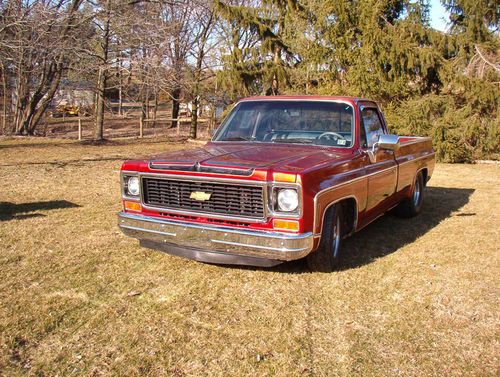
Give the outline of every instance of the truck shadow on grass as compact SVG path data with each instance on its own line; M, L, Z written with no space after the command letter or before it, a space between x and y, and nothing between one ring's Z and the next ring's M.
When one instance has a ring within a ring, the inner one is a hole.
M46 216L35 211L49 210L80 207L79 205L65 200L51 200L53 201L35 202L16 204L8 202L0 202L0 221L7 221L15 219L22 219Z
M411 243L437 226L440 222L452 216L475 216L475 213L462 212L458 211L468 202L475 189L466 189L439 187L426 187L422 212L417 216L410 219L400 218L388 213L344 241L342 247L343 254L340 260L338 271L359 267L370 263L377 259L396 252L405 245ZM271 269L276 272L293 273L310 272L304 260L301 260L282 264Z

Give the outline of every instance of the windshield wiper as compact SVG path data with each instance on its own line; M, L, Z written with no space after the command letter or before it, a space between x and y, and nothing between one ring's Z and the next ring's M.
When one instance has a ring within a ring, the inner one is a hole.
M309 139L299 138L294 138L290 139L274 139L273 142L276 143L313 143L313 140Z
M251 139L240 136L236 136L234 137L229 137L222 140L220 141L251 141Z

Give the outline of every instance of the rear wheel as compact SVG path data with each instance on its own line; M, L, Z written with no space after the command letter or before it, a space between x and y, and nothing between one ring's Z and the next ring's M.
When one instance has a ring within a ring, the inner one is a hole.
M425 186L424 181L424 177L422 172L418 172L415 181L411 197L406 199L399 204L395 209L398 216L409 218L418 215L421 211L423 199L423 195Z
M341 248L343 234L342 207L341 205L335 205L330 209L329 209L325 216L320 244L317 250L308 255L307 259L307 263L310 269L314 271L325 272L331 272L338 266Z

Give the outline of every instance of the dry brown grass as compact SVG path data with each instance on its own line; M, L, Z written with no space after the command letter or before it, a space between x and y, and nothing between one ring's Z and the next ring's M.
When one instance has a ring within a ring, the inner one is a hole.
M194 146L177 143L122 141L100 146L30 139L0 142L0 302L0 375L212 375L260 375L419 376L499 375L499 293L498 278L500 166L496 165L438 165L428 188L423 215L407 221L387 215L347 241L342 270L331 274L310 273L301 261L269 269L222 267L194 262L140 248L134 240L124 237L116 227L116 212L120 210L118 180L121 158Z

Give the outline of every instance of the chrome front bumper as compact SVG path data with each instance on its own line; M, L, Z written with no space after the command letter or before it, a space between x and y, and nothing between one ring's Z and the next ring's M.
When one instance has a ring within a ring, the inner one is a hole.
M175 255L210 263L268 266L276 265L282 262L303 258L313 250L313 233L296 234L238 229L220 226L203 225L180 221L165 220L152 217L120 212L118 216L118 224L124 234L139 239L142 246L157 249Z

